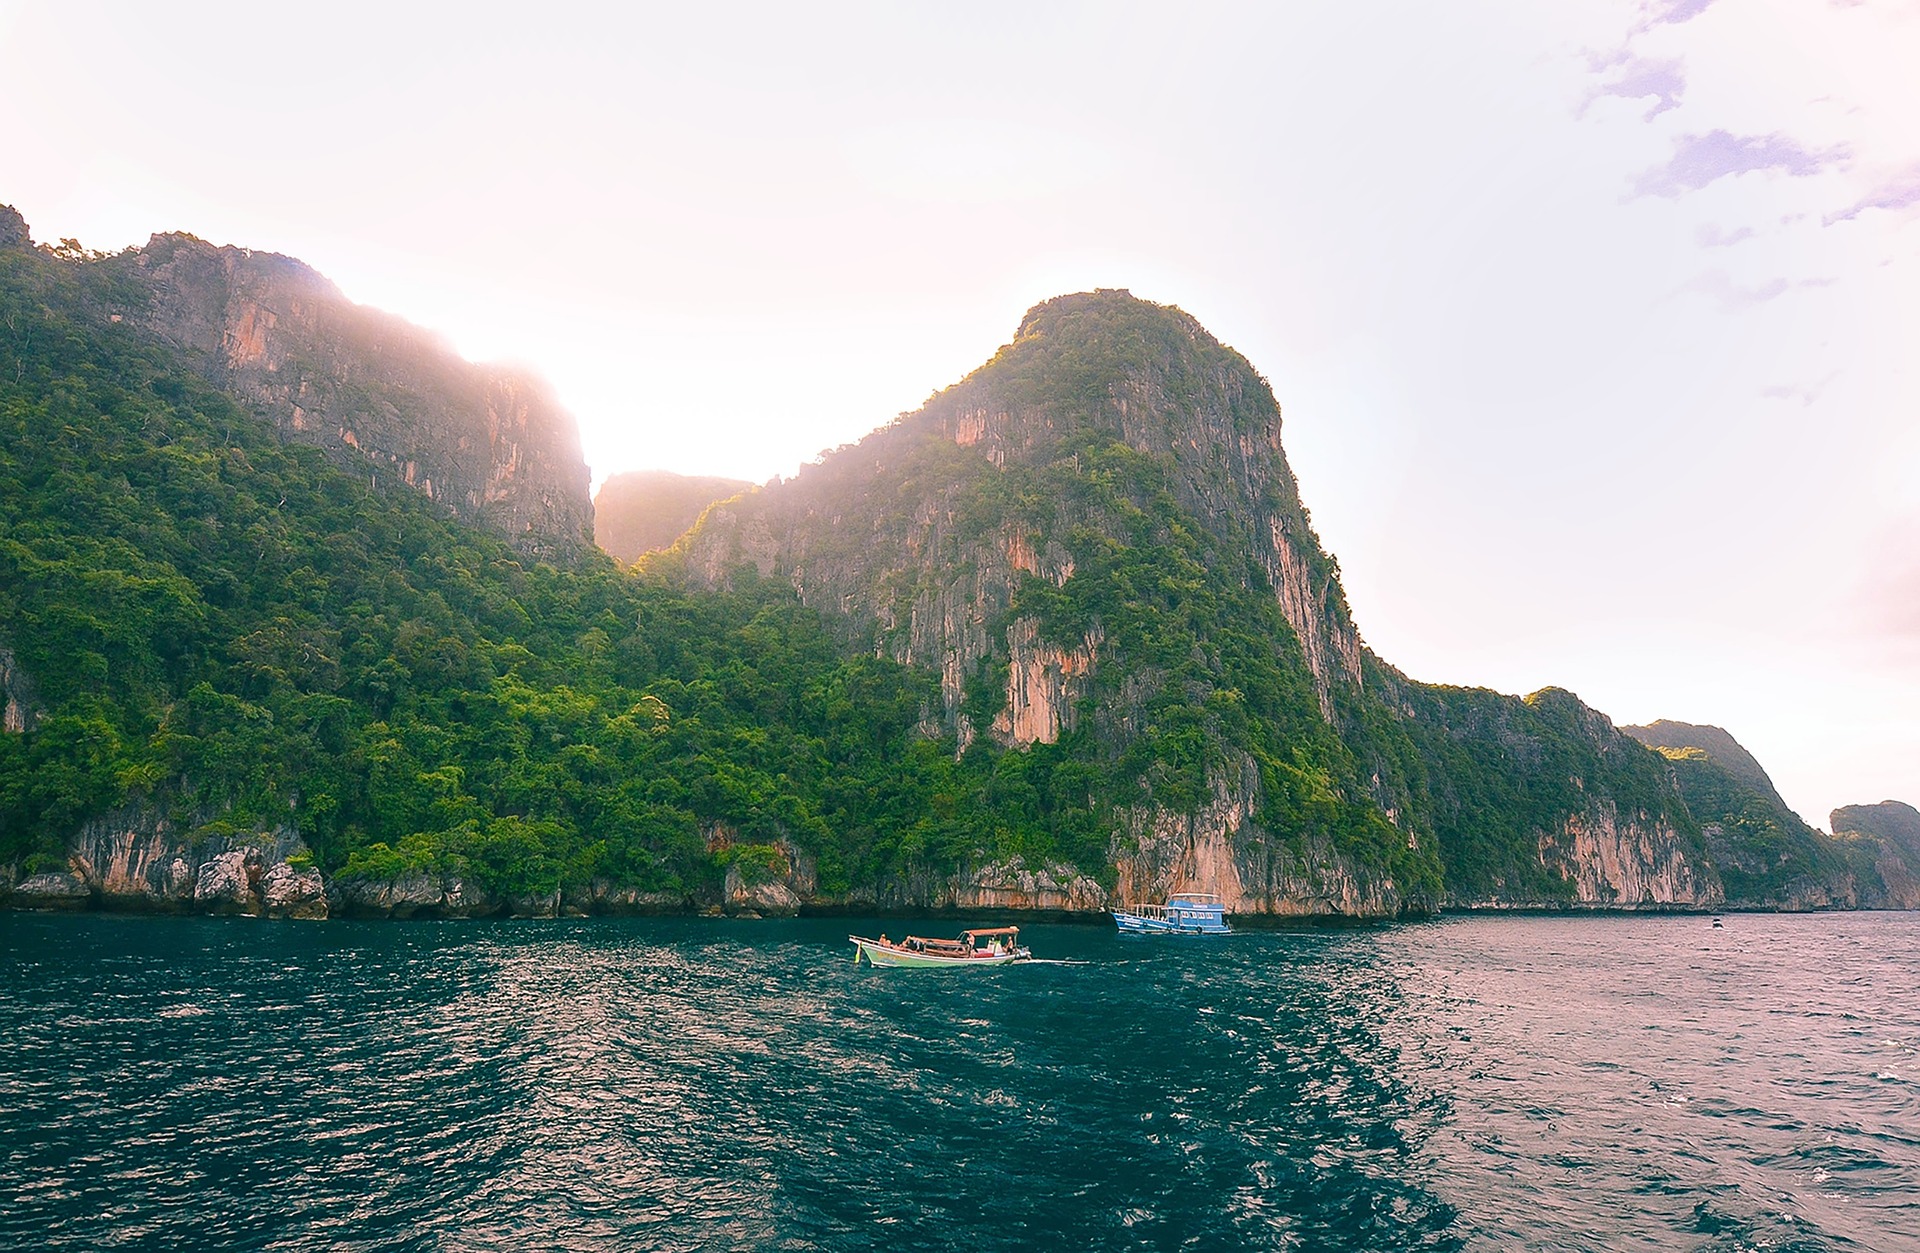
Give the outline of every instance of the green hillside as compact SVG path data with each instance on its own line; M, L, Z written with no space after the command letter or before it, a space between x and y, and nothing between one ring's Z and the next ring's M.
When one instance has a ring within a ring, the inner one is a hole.
M610 883L689 908L720 902L723 882L771 884L812 906L1065 901L1096 909L1105 890L1149 895L1188 880L1220 885L1244 912L1399 915L1447 905L1696 908L1730 900L1779 907L1875 899L1876 884L1910 885L1889 841L1829 841L1703 753L1649 751L1565 691L1521 697L1415 683L1365 649L1280 446L1280 412L1263 378L1182 311L1106 291L1038 305L994 359L924 407L787 480L719 502L681 542L629 572L596 550L547 564L354 459L293 442L208 380L219 375L144 329L138 258L0 247L0 750L0 886L75 863L75 832L105 817L200 848L297 837L332 884L387 884L418 873L477 885L491 910L532 895Z
M42 714L29 734L0 734L0 861L39 871L63 862L62 838L83 820L126 804L152 806L201 836L294 823L329 872L388 874L405 865L465 872L496 891L523 891L598 875L665 891L710 885L736 851L710 854L703 834L717 824L747 846L790 833L818 857L823 888L876 879L921 850L939 859L990 839L979 800L994 778L911 731L929 697L930 676L869 658L848 658L787 588L744 581L728 594L691 594L668 575L628 576L596 553L567 569L526 562L496 538L452 522L421 495L376 489L311 448L291 446L187 370L172 350L100 312L141 298L108 260L84 263L17 248L0 250L0 640L35 683Z

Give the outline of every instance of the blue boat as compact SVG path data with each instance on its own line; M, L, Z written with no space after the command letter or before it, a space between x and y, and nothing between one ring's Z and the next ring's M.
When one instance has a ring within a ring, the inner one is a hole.
M1147 904L1129 905L1111 911L1121 934L1231 934L1231 929L1226 922L1224 906L1219 897L1211 893L1185 892L1172 895L1164 905Z

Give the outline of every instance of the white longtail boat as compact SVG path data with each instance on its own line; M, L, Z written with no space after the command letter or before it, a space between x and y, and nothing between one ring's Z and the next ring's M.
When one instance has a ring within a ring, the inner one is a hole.
M856 948L855 964L864 959L874 967L976 967L995 966L1031 958L1030 950L1019 945L1017 926L964 930L957 939L940 939L912 936L897 941L889 940L884 934L878 939L848 936Z

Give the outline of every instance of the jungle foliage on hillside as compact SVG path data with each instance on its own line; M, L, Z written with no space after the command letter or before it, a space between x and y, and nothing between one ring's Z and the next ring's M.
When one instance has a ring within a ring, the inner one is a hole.
M1441 846L1449 895L1456 901L1567 901L1574 886L1542 860L1542 838L1562 830L1569 818L1588 815L1600 803L1610 804L1620 817L1668 824L1697 852L1701 847L1698 826L1669 783L1662 758L1615 730L1571 693L1550 687L1522 699L1483 689L1397 682L1411 712L1407 725L1423 759L1434 829Z
M999 760L1042 784L1006 830L1090 867L1103 866L1122 813L1196 813L1240 783L1247 762L1257 777L1256 826L1297 853L1331 846L1356 870L1391 880L1416 908L1439 899L1440 863L1431 842L1414 842L1387 815L1413 809L1418 759L1402 728L1372 699L1357 693L1338 730L1323 715L1313 675L1258 555L1271 517L1296 534L1311 579L1344 617L1335 569L1312 534L1283 457L1269 442L1280 416L1268 388L1247 363L1182 312L1114 291L1051 299L1029 312L1013 342L921 410L808 469L769 500L748 500L743 508L766 510L770 531L789 536L801 579L872 590L879 610L854 630L851 646L900 655L926 616L958 601L981 613L989 652L974 665L961 713L984 729L1005 705L1012 624L1031 619L1044 646L1098 658L1060 740ZM1003 570L1014 541L1071 576L1022 572L1003 596L1001 577L975 579L982 562ZM1236 450L1237 472L1218 457L1220 442Z
M1702 747L1662 747L1658 750L1671 764L1688 807L1700 822L1723 881L1729 904L1752 907L1784 906L1795 892L1845 881L1851 875L1861 884L1880 888L1880 875L1873 862L1878 845L1829 837L1811 827L1778 800L1770 785L1764 790L1753 782L1748 771L1730 768Z
M849 658L789 589L742 576L729 594L689 593L669 572L632 577L597 555L568 570L527 563L490 536L449 522L424 496L376 487L309 448L293 446L187 371L169 349L96 311L140 299L105 266L0 250L0 638L37 682L44 715L28 735L0 735L0 864L54 865L64 836L86 819L133 801L156 806L205 834L294 824L332 873L384 874L409 867L462 870L501 892L533 891L599 876L667 892L713 884L723 867L704 836L717 824L748 845L790 835L818 858L822 888L841 891L912 865L948 865L1006 838L994 816L1032 790L1025 764L954 753L913 730L935 693L933 676L867 657Z
M1262 570L1246 546L1230 546L1190 522L1174 496L1168 458L1092 435L1046 467L1007 471L1011 489L1060 511L1041 523L1074 556L1074 575L1061 585L1034 575L1023 578L1008 613L1035 618L1043 638L1067 648L1093 634L1101 640L1084 735L1088 754L1101 764L1099 799L1111 807L1152 806L1192 813L1210 800L1213 778L1233 773L1243 755L1255 763L1260 781L1258 825L1301 848L1325 841L1364 868L1390 876L1415 900L1437 900L1441 870L1432 849L1416 847L1388 819L1362 764L1405 756L1403 734L1387 719L1341 736L1322 716L1311 671Z

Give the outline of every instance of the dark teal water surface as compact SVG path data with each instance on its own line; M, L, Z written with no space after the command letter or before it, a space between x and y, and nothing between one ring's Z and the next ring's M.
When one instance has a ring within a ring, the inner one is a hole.
M1033 926L1024 932L1038 956L1076 961L976 971L877 971L849 963L848 930L901 929L890 923L659 921L363 924L0 915L0 1245L10 1248L563 1249L1920 1249L1920 914L1702 918L1472 918L1367 930L1248 932L1222 939L1124 940L1098 927Z

